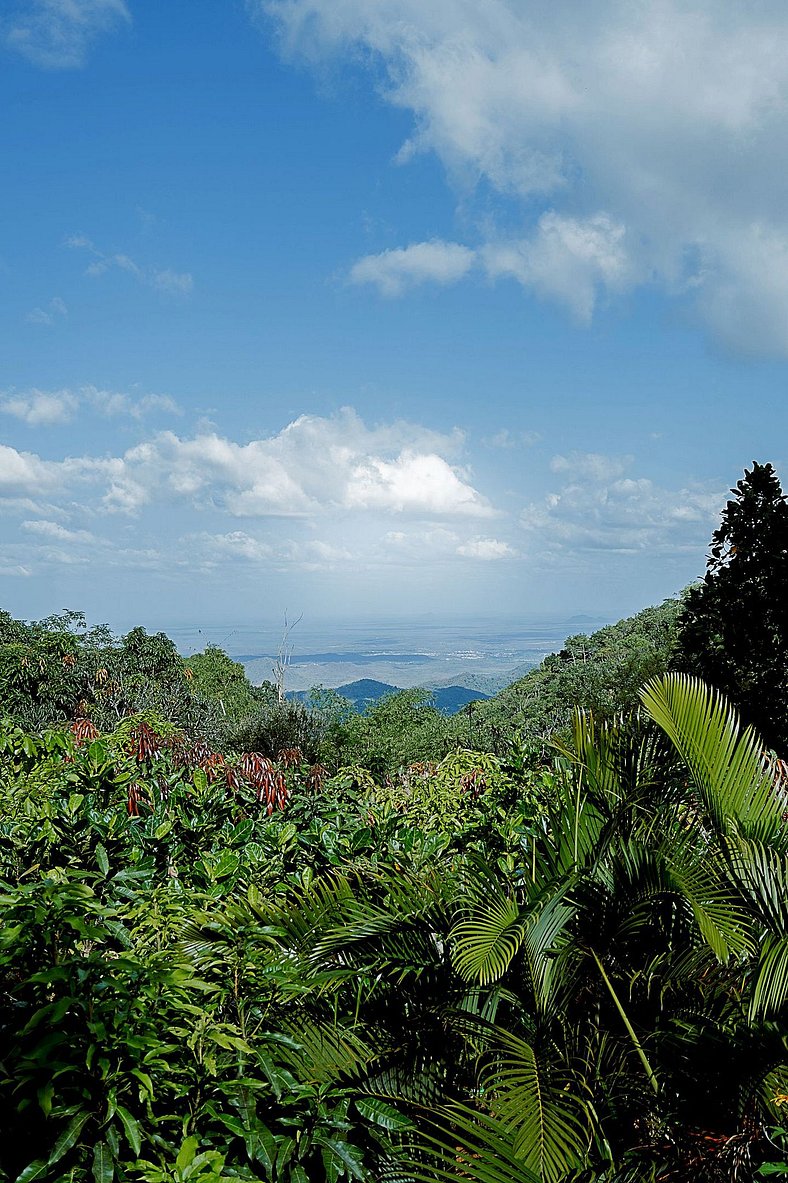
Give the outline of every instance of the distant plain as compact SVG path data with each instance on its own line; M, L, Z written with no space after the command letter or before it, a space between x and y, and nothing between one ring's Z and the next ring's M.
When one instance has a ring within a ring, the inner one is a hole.
M286 688L290 691L307 690L315 686L332 688L361 679L373 679L402 688L458 685L492 694L541 662L546 655L559 650L567 636L593 631L612 621L604 618L582 615L559 619L536 619L529 622L475 619L446 622L433 618L384 622L369 621L349 622L302 620L292 624L284 647L288 653ZM213 643L243 664L250 680L256 684L271 678L284 631L283 621L263 625L183 626L165 628L185 657Z

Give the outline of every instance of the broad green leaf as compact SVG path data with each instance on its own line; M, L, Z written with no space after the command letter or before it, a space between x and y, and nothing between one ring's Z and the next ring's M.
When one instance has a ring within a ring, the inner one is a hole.
M471 918L456 925L452 934L456 943L454 960L458 971L465 980L475 980L484 985L496 980L503 975L521 946L525 931L517 901L513 898L498 894L476 908Z
M96 848L96 859L102 874L106 877L109 872L109 861L106 849L100 842Z
M95 765L99 765L105 762L107 758L107 751L106 744L100 739L96 739L89 745L88 752L90 759Z
M194 1136L190 1136L183 1141L176 1159L175 1169L177 1174L182 1177L194 1159L196 1155L199 1143L199 1139Z
M48 1171L48 1163L43 1160L35 1160L26 1167L19 1175L14 1183L34 1183L34 1181L42 1178Z
M412 1128L412 1121L384 1102L373 1097L358 1097L355 1101L356 1107L363 1117L383 1128L390 1131Z
M743 728L735 711L722 695L696 678L674 673L650 681L641 692L641 699L648 714L664 730L689 768L693 782L718 833L730 833L732 828L748 837L779 843L784 850L787 838L782 820L783 806L775 789L775 772L764 758L763 744L752 728Z
M117 1105L116 1110L117 1114L120 1118L130 1145L134 1152L135 1156L139 1157L141 1150L141 1139L139 1126L135 1118L123 1106Z
M52 1149L48 1162L50 1166L55 1164L75 1146L84 1127L90 1117L90 1113L83 1111L75 1115L69 1124L56 1140Z
M106 1142L101 1142L95 1146L93 1154L93 1163L92 1172L95 1183L112 1183L115 1169L112 1155Z
M329 1150L343 1165L346 1173L352 1178L358 1180L364 1180L366 1176L359 1148L334 1138L321 1138L321 1144Z

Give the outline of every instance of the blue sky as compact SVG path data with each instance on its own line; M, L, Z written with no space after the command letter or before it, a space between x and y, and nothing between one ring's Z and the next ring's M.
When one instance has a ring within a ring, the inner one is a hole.
M248 621L307 616L624 614L676 592L703 572L706 548L728 490L751 460L772 461L786 480L786 357L788 353L788 14L776 0L744 6L720 0L591 0L582 7L560 0L383 0L11 0L0 18L0 503L0 604L28 619L69 607L118 625Z

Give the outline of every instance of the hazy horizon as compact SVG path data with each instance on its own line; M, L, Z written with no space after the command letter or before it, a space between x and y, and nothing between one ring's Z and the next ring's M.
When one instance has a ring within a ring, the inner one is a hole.
M285 610L310 616L625 614L674 594L703 574L707 545L731 487L755 458L787 476L788 242L788 54L788 10L775 0L747 7L696 0L595 1L583 6L537 0L386 0L245 0L244 4L144 3L140 0L10 0L0 17L0 150L5 165L0 208L0 601L15 615L36 619L70 605L94 619L141 623L281 619Z

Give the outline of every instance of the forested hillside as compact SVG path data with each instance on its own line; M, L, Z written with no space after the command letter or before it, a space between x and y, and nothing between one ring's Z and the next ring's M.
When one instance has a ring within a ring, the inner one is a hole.
M278 1183L432 1183L433 1179L490 1183L732 1183L788 1173L788 1052L788 800L781 731L770 733L777 755L746 722L782 691L785 665L777 662L727 664L729 704L707 676L744 603L767 621L747 620L748 637L786 646L776 603L788 550L761 546L760 523L788 517L773 471L758 466L738 485L722 519L703 586L586 637L579 636L496 697L446 719L420 690L385 696L360 714L333 691L315 691L309 704L281 701L275 686L251 687L241 666L216 647L184 660L167 637L137 629L119 638L71 613L34 624L0 617L0 1057L1 1179L112 1183L213 1183L233 1179Z

